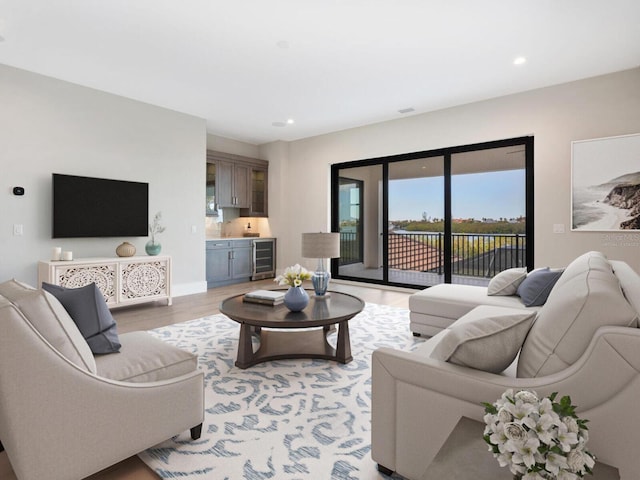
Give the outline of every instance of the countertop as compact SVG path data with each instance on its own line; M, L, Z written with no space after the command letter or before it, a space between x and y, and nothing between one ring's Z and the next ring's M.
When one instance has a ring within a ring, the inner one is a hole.
M269 239L273 239L276 237L245 237L239 236L241 237L233 237L211 238L207 238L206 241L209 242L225 241L232 240L260 240Z

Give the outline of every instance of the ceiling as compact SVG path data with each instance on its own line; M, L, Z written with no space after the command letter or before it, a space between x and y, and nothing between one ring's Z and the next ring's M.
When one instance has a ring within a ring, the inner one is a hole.
M0 0L0 63L9 65L204 118L209 133L257 144L278 140L289 141L631 68L640 66L640 0L631 0L228 0ZM512 63L517 56L526 56L527 62L518 66ZM398 111L410 108L414 110L403 114Z

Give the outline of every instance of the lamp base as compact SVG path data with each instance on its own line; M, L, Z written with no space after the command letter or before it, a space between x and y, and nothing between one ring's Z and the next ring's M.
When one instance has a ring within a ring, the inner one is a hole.
M329 283L331 277L330 273L325 270L319 270L314 272L312 276L312 283L314 288L315 296L318 297L326 296L326 294Z
M317 299L321 300L327 298L331 296L331 292L327 291L326 293L322 295L314 293L309 296L311 296Z

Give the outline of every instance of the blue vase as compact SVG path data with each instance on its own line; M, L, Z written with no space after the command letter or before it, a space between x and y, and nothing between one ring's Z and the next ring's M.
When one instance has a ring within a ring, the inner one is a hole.
M153 242L154 241L150 241L146 243L145 248L146 253L151 256L154 256L159 254L161 250L161 244Z
M309 296L302 286L296 287L290 287L286 293L284 297L284 304L289 310L293 312L297 312L302 310L308 305L309 301Z

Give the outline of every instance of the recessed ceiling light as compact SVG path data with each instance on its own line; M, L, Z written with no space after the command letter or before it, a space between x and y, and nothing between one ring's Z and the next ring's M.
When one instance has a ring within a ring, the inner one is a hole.
M406 107L408 108L399 109L398 112L402 114L410 113L415 111L415 109L411 107Z
M526 58L522 56L518 57L516 57L513 62L514 65L522 65L526 63Z
M294 119L290 118L289 118L286 123L290 125L295 123Z

